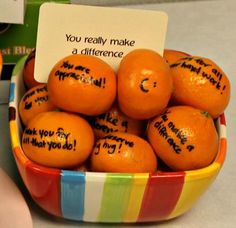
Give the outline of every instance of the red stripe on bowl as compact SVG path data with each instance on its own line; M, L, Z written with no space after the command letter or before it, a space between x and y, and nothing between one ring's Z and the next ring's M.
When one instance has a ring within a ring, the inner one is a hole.
M166 219L175 207L176 203L177 203L183 187L184 182L185 172L178 172L168 173L162 172L160 173L150 174L144 194L140 211L138 218L138 222L156 221Z
M37 203L41 207L48 212L57 216L62 217L61 209L60 194L61 194L60 187L60 170L56 169L53 169L42 167L30 162L30 163L27 164L26 171L27 183L27 187L31 194L33 198Z

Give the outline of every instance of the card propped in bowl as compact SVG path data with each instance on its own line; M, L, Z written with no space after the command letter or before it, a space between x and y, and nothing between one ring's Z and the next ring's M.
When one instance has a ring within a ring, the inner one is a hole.
M165 12L157 11L118 8L87 6L67 4L49 3L44 3L40 9L36 50L35 75L35 79L40 82L46 82L51 69L62 58L71 54L81 54L97 56L107 62L115 70L118 68L120 61L126 53L134 49L141 48L146 48L154 50L163 55L165 38L167 27L168 16Z

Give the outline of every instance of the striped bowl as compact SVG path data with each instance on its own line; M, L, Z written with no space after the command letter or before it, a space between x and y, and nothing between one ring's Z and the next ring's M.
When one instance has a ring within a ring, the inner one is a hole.
M47 168L36 164L28 159L24 154L21 147L21 140L22 128L18 113L18 103L24 92L24 87L22 79L22 71L26 56L18 62L14 69L10 85L9 116L10 133L13 152L19 171L25 185L35 202L46 211L53 215L65 218L79 221L102 222L141 222L167 220L178 216L190 209L199 198L208 188L214 180L223 165L226 153L226 127L224 115L221 115L216 122L219 135L220 135L218 155L213 163L205 168L197 170L181 172L168 172L123 174L115 173L81 172Z

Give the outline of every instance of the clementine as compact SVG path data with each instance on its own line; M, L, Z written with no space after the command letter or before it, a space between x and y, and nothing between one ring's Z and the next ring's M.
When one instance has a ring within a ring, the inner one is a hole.
M23 133L22 142L22 148L27 157L33 161L44 166L60 168L72 168L77 167L83 164L89 156L93 149L94 139L93 131L89 124L81 117L75 114L52 111L50 112L44 112L37 115L32 119L29 122Z
M175 63L170 66L174 83L174 91L171 99L172 103L179 105L188 105L207 111L213 118L217 118L221 114L223 113L227 106L229 102L230 96L230 84L229 80L227 76L223 71L216 63L211 60L207 58L195 56L191 56L179 60Z
M118 106L115 103L110 110L98 116L96 116L92 124L95 134L97 138L101 138L103 137L107 134L119 131L120 132L124 132L131 133L136 135L140 135L144 132L145 122L141 120L139 120L133 119L129 117L122 113Z
M97 141L93 151L91 155L91 171L108 172L135 173L142 172L152 172L156 171L157 167L157 159L155 154L152 148L148 142L138 136L132 134L121 132L114 132L116 133L109 134L102 138Z
M105 62L97 57L77 54L66 57L60 60L53 68L50 73L48 80L48 90L53 103L60 108L66 111L80 113L91 116L101 114L107 111L112 105L116 95L116 76L112 68Z
M40 84L39 82L35 80L34 75L35 59L35 48L28 56L25 62L23 70L23 80L25 84L27 89L29 89L36 86Z
M3 64L3 60L1 50L0 53L0 78L1 80L1 76Z
M47 85L48 84L40 84L28 90L21 99L19 105L19 114L24 125L28 125L26 124L36 115L42 112L56 110L56 106L52 103L48 94Z
M167 62L168 64L172 64L176 62L178 60L185 57L190 56L189 54L178 50L168 49L164 49L163 57Z
M160 115L150 121L147 131L148 140L153 147L156 153L172 170L179 171L189 170L202 168L208 166L214 159L218 151L218 135L212 118L204 111L188 106L174 106L169 108L168 108Z
M135 119L148 119L157 115L161 113L168 103L173 89L173 84L169 65L166 62L157 52L151 50L145 49L137 49L127 54L121 61L118 72L118 101L121 111L128 116Z

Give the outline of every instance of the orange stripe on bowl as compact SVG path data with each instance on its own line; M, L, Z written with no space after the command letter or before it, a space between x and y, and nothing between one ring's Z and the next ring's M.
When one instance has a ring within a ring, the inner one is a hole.
M225 138L221 138L219 144L219 151L216 159L215 162L217 162L221 165L223 165L223 164L225 160L227 148L227 139Z

